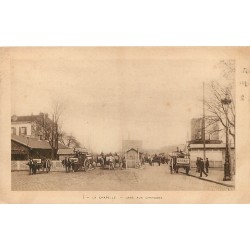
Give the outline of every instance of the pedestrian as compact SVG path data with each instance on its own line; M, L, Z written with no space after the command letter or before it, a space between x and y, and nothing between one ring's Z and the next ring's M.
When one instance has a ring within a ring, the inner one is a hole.
M197 165L196 172L200 173L200 158L198 157L197 156L196 167Z
M169 163L170 171L172 175L173 173L173 158L170 158Z
M32 158L30 158L27 164L29 167L29 174L32 175L33 174L34 166L34 162Z
M62 163L65 168L66 173L67 171L67 158L66 156L62 162Z
M199 163L200 167L200 177L202 177L202 173L203 173L207 176L206 177L208 176L206 172L204 170L204 162L202 158L200 158L200 165Z
M206 173L208 173L209 163L209 161L207 157L206 159L205 165L206 171Z

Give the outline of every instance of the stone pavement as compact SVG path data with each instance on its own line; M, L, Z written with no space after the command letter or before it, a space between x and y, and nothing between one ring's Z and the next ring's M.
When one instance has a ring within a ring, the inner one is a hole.
M214 182L209 182L199 178L194 178L193 176L180 173L176 174L171 174L168 165L165 164L160 166L152 166L146 165L140 169L126 169L122 170L118 169L112 170L97 168L91 171L85 172L69 172L71 173L59 172L42 173L35 175L29 175L27 171L16 171L11 173L11 185L12 191L221 191L234 190L234 187L222 185ZM193 169L190 174L196 175Z
M210 167L207 178L203 173L202 176L203 177L200 177L200 173L196 172L196 170L194 169L191 170L189 174L192 177L199 178L199 179L204 181L211 182L226 186L231 187L235 187L235 179L233 174L232 176L232 180L230 181L223 181L224 176L224 172L223 169L215 169L211 168ZM182 173L184 173L183 171Z

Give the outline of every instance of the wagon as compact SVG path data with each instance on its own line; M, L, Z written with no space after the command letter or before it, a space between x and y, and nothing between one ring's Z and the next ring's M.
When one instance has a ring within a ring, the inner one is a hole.
M188 153L180 152L177 151L172 153L171 156L173 159L173 167L175 172L178 173L179 169L182 168L183 168L188 176L190 169L190 157Z
M154 165L154 163L157 163L160 167L161 163L161 156L154 155L152 159L152 165Z
M34 172L36 173L38 170L39 172L42 171L42 172L46 171L46 173L49 173L51 168L51 163L48 159L44 159L38 158L37 159L33 159L34 165Z
M69 171L71 167L73 171L76 172L80 170L82 170L86 172L89 168L90 163L88 157L87 159L86 155L81 155L81 154L76 157L70 157L69 159L70 165L68 167L68 171Z

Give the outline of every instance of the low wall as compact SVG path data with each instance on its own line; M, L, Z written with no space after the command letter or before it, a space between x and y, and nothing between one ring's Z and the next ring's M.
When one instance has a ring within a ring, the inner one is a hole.
M209 161L209 168L219 168L217 169L221 168L222 170L223 166L223 162L221 161ZM191 168L195 168L197 167L196 165L196 161L190 161Z
M29 166L27 165L28 161L11 161L11 171L19 171L23 170L21 171L27 170L27 171L29 170ZM52 162L51 171L65 171L65 169L62 164L61 161L50 161Z

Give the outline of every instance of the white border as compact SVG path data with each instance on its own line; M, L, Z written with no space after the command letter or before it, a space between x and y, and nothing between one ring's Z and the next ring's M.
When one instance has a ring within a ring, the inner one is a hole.
M0 46L174 46L214 46L234 46L238 45L245 46L250 45L249 24L249 10L248 1L220 1L216 0L204 1L193 0L157 1L118 1L113 0L99 1L95 0L87 1L51 1L47 0L39 1L24 0L22 1L0 1ZM244 245L244 249L249 249L248 230L244 227L249 225L249 206L206 205L70 205L0 205L0 232L2 249L123 249L224 249L231 250Z

